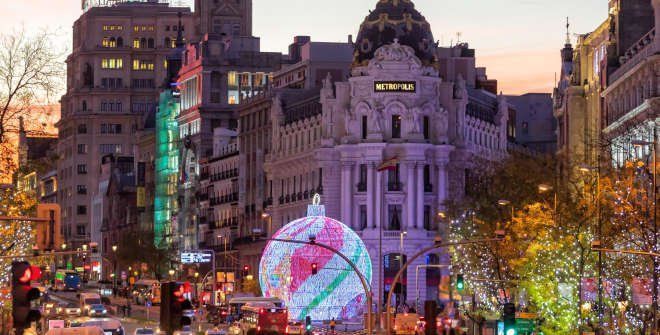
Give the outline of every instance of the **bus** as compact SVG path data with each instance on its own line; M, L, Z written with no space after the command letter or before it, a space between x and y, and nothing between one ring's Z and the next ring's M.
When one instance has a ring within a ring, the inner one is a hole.
M80 275L74 271L70 270L57 270L55 275L55 279L53 287L54 291L77 291L80 289L81 283Z
M254 331L257 335L262 334L287 334L288 318L288 312L286 308L274 306L276 304L265 302L260 303L248 303L241 307L240 311L241 317L239 322L242 335L246 335Z
M284 307L284 301L278 298L254 297L236 297L230 299L227 306L229 317L235 320L240 318L241 311L241 307L247 304L264 303L271 304L276 307L280 308Z

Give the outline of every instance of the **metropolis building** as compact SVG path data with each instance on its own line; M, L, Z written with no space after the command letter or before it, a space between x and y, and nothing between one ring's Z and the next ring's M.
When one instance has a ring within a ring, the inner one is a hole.
M274 230L297 218L304 216L310 193L322 194L328 217L337 218L357 232L365 242L374 266L373 286L376 301L391 289L392 279L407 256L433 244L437 235L443 235L438 213L442 211L448 199L462 196L472 168L477 165L504 157L507 151L507 127L510 107L502 95L497 96L496 81L486 79L485 69L475 67L474 51L464 44L443 48L435 44L429 24L409 0L381 0L365 19L355 40L351 74L348 79L325 77L320 93L320 104L308 103L295 108L284 99L274 98L272 112L272 148L266 158L265 169L269 183L269 198L274 199L267 209ZM421 258L408 268L397 302L410 304L438 297L438 268L425 266L449 264L449 258L439 252Z

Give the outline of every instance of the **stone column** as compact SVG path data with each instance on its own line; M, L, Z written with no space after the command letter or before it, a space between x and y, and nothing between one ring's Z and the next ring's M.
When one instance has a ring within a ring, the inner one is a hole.
M374 191L375 191L375 216L374 214L376 224L376 228L379 229L381 224L384 224L381 216L383 212L383 197L382 178L383 172L376 171L376 179Z
M375 227L374 206L375 185L374 184L374 166L372 162L367 162L367 198L366 202L367 210L367 229L372 229Z
M421 163L417 163L417 188L416 193L417 191L416 208L416 221L414 225L415 228L423 227L424 213L424 165Z
M438 175L436 189L437 189L438 209L444 209L444 203L447 199L448 193L448 179L447 166L447 162L442 161L437 163L438 167Z
M351 223L351 217L352 189L353 185L352 178L352 162L342 162L341 179L341 219L344 224L355 229Z
M406 187L406 219L403 226L405 229L414 227L415 215L415 196L416 198L415 190L415 186L414 171L415 167L414 163L406 163L405 166L407 172Z

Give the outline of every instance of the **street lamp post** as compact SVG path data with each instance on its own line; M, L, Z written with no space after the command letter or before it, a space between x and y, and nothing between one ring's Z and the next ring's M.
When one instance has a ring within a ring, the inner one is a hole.
M596 189L593 195L593 202L595 203L596 215L596 233L598 240L602 241L602 226L600 208L600 155L597 160L598 167L593 167L586 165L581 165L579 169L581 172L586 173L595 172L596 184ZM604 316L603 295L602 273L603 267L603 262L602 251L598 251L598 264L597 268L598 282L598 303L597 307L599 324L599 329L602 325Z
M116 290L116 280L117 272L116 274L117 264L117 258L116 253L117 249L117 245L114 245L110 248L112 248L113 254L113 271L112 275L113 279L113 292L117 291Z
M400 234L400 245L399 264L399 268L403 267L404 262L403 257L404 257L403 242L405 236L407 235L407 231L401 231ZM397 305L402 305L400 300L403 297L403 293L401 289L400 292L398 296L397 297ZM391 289L395 289L394 287Z

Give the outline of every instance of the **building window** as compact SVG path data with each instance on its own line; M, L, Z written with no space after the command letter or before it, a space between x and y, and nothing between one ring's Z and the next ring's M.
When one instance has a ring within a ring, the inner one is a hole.
M400 174L400 165L398 164L397 163L395 168L388 171L388 191L401 191Z
M110 124L102 123L100 126L100 130L101 134L121 134L122 132L122 125L120 124Z
M368 172L367 164L360 164L359 167L359 175L358 192L365 192L367 189L367 170Z
M424 181L424 191L427 192L432 192L431 176L430 171L431 173L430 165L424 165L423 175Z
M423 133L424 139L428 140L430 138L430 134L429 127L430 125L428 116L424 116L423 119Z
M79 124L78 127L78 134L85 134L87 133L87 129L86 124Z
M80 164L78 165L77 166L77 173L80 174L87 174L87 171L86 164Z
M122 145L120 144L100 144L100 153L104 154L121 153L122 151Z
M87 207L83 205L78 205L77 208L77 215L86 215L87 213Z
M87 144L78 144L77 148L78 154L87 154L88 152L88 148Z
M121 58L103 58L101 62L102 63L101 65L102 69L122 69L123 67L123 59Z
M432 230L431 213L431 208L429 205L425 205L424 207L423 222L425 231L426 230Z
M76 228L76 232L78 236L85 236L86 234L86 230L85 225L77 225Z
M139 38L134 38L133 41L133 48L138 49L141 47L140 40Z
M401 138L401 116L399 115L392 115L392 138Z
M362 139L366 139L367 138L368 126L368 117L365 115L363 115L361 119L361 135Z
M153 38L149 38L147 42L148 46L148 48L155 48L155 40Z
M181 86L181 109L184 110L191 108L199 103L198 92L198 84L197 77L193 77L183 82Z
M362 230L366 229L367 227L367 206L365 205L360 205L359 208L359 229Z
M87 189L86 185L77 185L77 193L83 195L87 194Z
M123 30L123 26L119 25L103 25L103 31L121 31Z
M134 60L133 61L133 70L142 71L153 71L155 67L153 61L140 60L136 59Z
M388 223L387 230L401 230L401 205L388 205Z
M117 46L117 40L113 37L104 37L102 40L102 46L108 48L116 48Z

